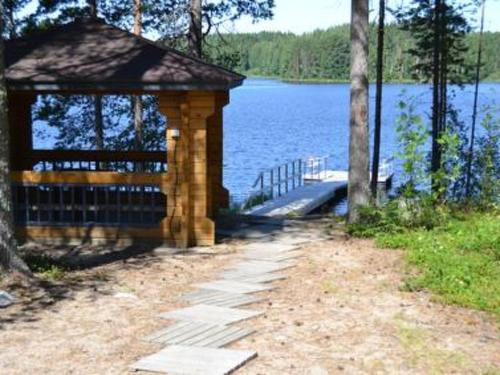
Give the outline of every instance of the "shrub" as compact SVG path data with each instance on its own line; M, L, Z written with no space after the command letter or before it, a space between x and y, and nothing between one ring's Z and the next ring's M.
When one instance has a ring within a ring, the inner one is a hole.
M409 229L422 228L429 230L447 222L449 211L445 206L439 206L435 205L430 195L421 194L417 197L408 199L402 197L394 198L381 207L367 206L360 207L359 211L360 215L357 223L348 225L347 230L350 234L361 237L373 237L383 233L398 233Z
M67 270L61 263L50 257L45 255L28 254L23 257L26 263L33 272L39 275L42 279L53 280L58 280L62 279L65 275Z

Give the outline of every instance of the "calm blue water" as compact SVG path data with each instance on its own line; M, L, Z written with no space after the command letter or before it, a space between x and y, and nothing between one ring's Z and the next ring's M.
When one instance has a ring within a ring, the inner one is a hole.
M348 170L349 84L289 84L274 80L248 79L242 87L232 90L230 103L225 109L224 148L224 177L225 185L236 198L248 192L260 171L296 158L311 156L333 155L331 168ZM419 113L428 114L430 106L431 93L428 85L385 84L383 96L383 122L381 152L383 159L393 156L397 148L397 141L395 133L395 120L399 113L397 105L402 92L417 98ZM453 101L457 108L461 110L463 119L470 122L473 99L473 86L466 86L463 91L459 91ZM484 105L500 99L500 84L480 84L479 104ZM370 85L370 118L373 122L375 87ZM370 135L373 128L371 124Z
M247 79L243 86L231 91L231 102L225 107L224 148L224 183L236 200L247 194L260 171L282 164L290 160L312 156L332 155L330 167L347 171L348 159L349 103L349 84L289 84L274 80L256 79ZM407 96L416 96L419 112L427 117L430 107L431 94L430 87L426 85L384 84L382 141L381 148L382 158L392 157L397 149L397 141L395 131L395 120L399 113L397 105L404 90ZM458 91L453 101L456 107L462 111L461 118L470 123L473 98L473 86L468 86L462 91ZM34 144L36 148L52 148L57 130L48 128L43 122L34 122L35 135ZM491 104L495 100L500 104L500 84L480 84L479 105ZM370 86L370 119L373 121L375 87ZM43 138L36 135L44 132ZM395 166L397 179L397 162Z

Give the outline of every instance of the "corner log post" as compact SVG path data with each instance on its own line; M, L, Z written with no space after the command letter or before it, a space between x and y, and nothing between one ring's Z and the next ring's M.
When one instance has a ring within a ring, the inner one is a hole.
M229 208L229 192L223 185L223 107L229 103L229 92L220 91L215 94L216 112L208 118L208 151L207 155L209 160L208 167L208 174L211 181L210 186L210 201L211 211L215 216L220 208Z
M227 192L222 186L222 108L227 102L227 92L191 91L189 92L166 92L159 95L160 110L167 118L167 151L168 169L162 189L167 195L167 218L162 222L165 239L176 247L203 246L212 246L215 242L215 224L213 219L218 209L225 204ZM178 138L174 135L177 129L180 133Z

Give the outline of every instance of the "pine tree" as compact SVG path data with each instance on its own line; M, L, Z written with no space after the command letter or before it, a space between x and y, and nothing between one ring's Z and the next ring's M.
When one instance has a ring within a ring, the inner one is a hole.
M143 105L141 96L133 96L132 99L135 137L134 138L134 149L138 151L143 150ZM141 36L142 32L142 0L134 0L134 26L133 31L136 36Z
M358 208L369 203L369 177L368 124L368 28L369 24L368 17L368 0L352 0L351 27L351 101L349 147L348 205L348 223L355 223L359 217Z
M24 262L17 254L17 244L15 236L15 229L13 217L13 206L11 190L11 184L9 162L10 157L9 146L9 128L7 112L7 89L5 79L4 54L3 37L0 41L0 267L8 272L13 271L18 271L25 275L31 275L30 270ZM3 4L0 4L0 29L3 36L3 29L4 11Z
M450 111L448 99L448 83L461 83L468 80L468 70L465 62L466 46L464 42L465 36L471 30L464 16L464 5L457 4L449 0L413 0L410 5L395 12L398 19L403 29L409 31L415 40L415 46L407 51L419 61L414 65L415 77L423 81L432 83L431 142L432 140L430 170L432 178L432 190L440 196L443 189L441 179L437 177L443 167L442 160L442 144L440 140L445 132L447 123L447 116Z
M189 29L187 37L188 43L188 50L190 55L194 57L201 58L202 54L202 9L201 0L190 0L189 11Z
M380 148L381 128L382 100L383 76L384 34L385 4L385 0L379 0L379 16L377 32L377 48L376 83L375 114L374 145L373 146L372 174L371 181L371 190L373 198L377 199L377 190L379 171Z
M482 60L483 35L484 25L485 8L486 0L482 0L481 11L481 15L479 37L478 43L477 56L475 76L475 85L474 98L471 130L469 150L468 153L466 175L466 182L465 193L466 197L470 197L471 188L470 187L471 182L472 166L472 162L474 158L474 151L475 135L477 116L478 97L479 87L480 75Z

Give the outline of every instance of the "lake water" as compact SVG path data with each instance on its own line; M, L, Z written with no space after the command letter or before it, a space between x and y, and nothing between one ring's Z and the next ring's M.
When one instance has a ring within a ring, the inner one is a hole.
M231 91L231 102L225 109L224 148L224 183L236 200L247 194L260 171L283 163L289 160L311 156L333 155L330 166L335 169L347 170L348 160L349 102L349 84L289 84L274 80L256 79L248 79L243 86ZM395 131L395 121L399 113L398 104L402 92L406 90L406 96L413 96L417 98L419 112L427 116L430 110L431 92L429 85L385 84L383 94L383 122L381 152L381 158L388 158L393 156L397 149L397 141ZM461 118L470 123L473 99L473 86L466 86L462 91L458 91L453 101L457 109L462 111ZM500 99L500 83L485 83L480 85L479 106L489 104ZM370 85L370 134L372 139L375 86ZM398 166L396 162L395 167L397 175Z

